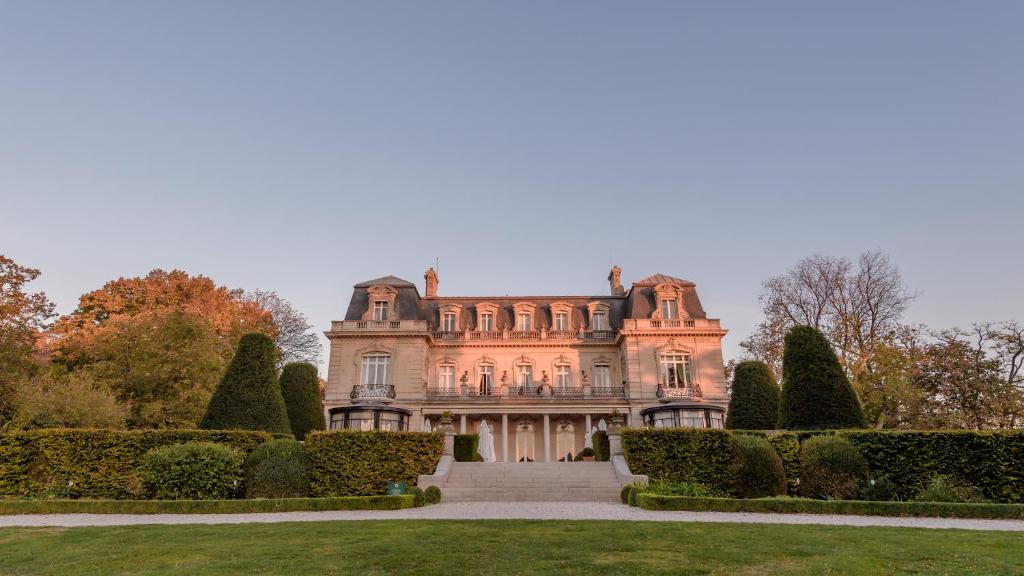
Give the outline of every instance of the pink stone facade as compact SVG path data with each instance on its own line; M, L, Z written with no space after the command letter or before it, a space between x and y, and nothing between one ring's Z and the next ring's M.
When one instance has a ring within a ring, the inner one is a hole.
M607 424L614 410L624 415L629 426L721 427L728 398L720 343L727 331L704 313L693 283L657 273L623 288L617 266L609 274L609 295L599 296L458 297L440 295L436 271L426 272L424 297L412 283L390 276L357 284L344 320L333 321L329 331L330 355L325 403L331 428L421 430L436 427L442 412L452 412L457 433L476 433L484 419L495 438L496 461L554 461L576 454L589 444L590 432Z

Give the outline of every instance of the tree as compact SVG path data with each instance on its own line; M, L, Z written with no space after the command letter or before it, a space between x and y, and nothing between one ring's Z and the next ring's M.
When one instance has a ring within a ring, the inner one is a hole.
M734 376L725 427L732 429L763 430L773 429L778 421L779 389L767 364L759 361L748 360L737 364L734 371Z
M0 255L0 421L12 416L14 409L12 394L17 383L29 375L33 367L33 354L54 313L54 306L43 292L27 292L25 286L40 276L39 270L22 266L4 255Z
M326 429L326 424L320 395L319 380L316 367L308 363L289 363L284 366L280 378L280 385L292 432L298 440L303 440L309 432Z
M243 429L262 430L273 433L291 433L287 415L275 368L276 352L273 340L263 333L251 333L243 336L223 378L214 392L199 428L208 429Z
M246 294L246 299L256 304L262 309L270 313L277 330L276 335L276 343L281 352L280 364L291 362L305 362L316 363L321 350L321 343L319 337L305 316L293 308L291 304L273 291L256 291Z
M861 428L866 426L860 404L831 346L820 331L810 326L794 326L785 337L783 360L783 384L779 415L779 428L788 429Z

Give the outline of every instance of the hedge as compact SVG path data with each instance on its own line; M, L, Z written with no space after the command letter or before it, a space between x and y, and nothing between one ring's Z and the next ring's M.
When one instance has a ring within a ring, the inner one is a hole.
M459 434L454 437L454 442L453 449L455 462L473 462L478 460L479 434Z
M731 493L734 485L732 467L736 457L736 449L730 432L723 430L689 429L649 429L627 429L622 432L623 452L633 474L646 475L650 478L678 482L697 482L725 493Z
M229 500L8 500L0 500L0 515L33 514L63 514L78 513L101 514L222 514L306 511L357 510L394 510L414 507L415 496L410 494L391 496L358 496L348 497Z
M637 497L638 506L651 510L775 513L837 514L881 516L1006 519L1024 519L1024 504L996 504L868 501L840 500L821 500L783 497L779 498L746 499L724 498L699 498L679 496L665 496L641 492Z
M608 461L610 456L609 442L607 432L603 430L599 430L592 433L592 441L594 452L595 461Z
M0 434L0 497L75 498L79 497L125 499L141 495L141 484L138 467L142 456L152 448L190 442L210 442L228 445L245 453L271 438L268 433L256 431L173 430L139 430L129 431L66 429L41 429Z
M310 459L311 491L312 496L348 496L385 494L387 481L401 481L411 485L415 484L419 475L433 473L439 461L443 447L443 437L442 433L365 431L344 430L335 432L318 432L308 435L305 446Z
M770 368L763 361L747 360L736 364L733 374L733 381L725 424L727 429L748 429L763 430L775 428L778 418L779 397L780 392Z
M279 378L279 382L291 430L298 440L303 440L309 432L326 429L324 410L320 395L319 380L316 367L309 363L303 362L293 362L285 365Z
M859 401L831 345L821 332L810 326L793 326L786 335L784 341L782 387L778 416L778 428L795 429L863 428L866 424Z

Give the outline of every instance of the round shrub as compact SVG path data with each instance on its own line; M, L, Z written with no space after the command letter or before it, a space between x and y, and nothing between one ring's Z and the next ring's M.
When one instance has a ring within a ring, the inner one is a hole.
M637 498L641 491L646 491L647 485L634 483L630 485L630 489L628 493L628 501L627 503L631 506L635 507L639 506Z
M823 499L850 499L855 493L856 488L868 478L869 470L866 460L856 447L842 437L820 435L811 437L803 443L801 454L800 492L802 496Z
M243 457L241 452L224 445L202 442L187 443L154 448L143 455L139 468L143 491L149 498L164 499L186 499L207 500L232 498L238 493L241 485Z
M883 474L876 477L871 478L859 484L855 494L855 499L866 501L894 501L899 499L896 484L891 481L887 475Z
M622 486L620 490L620 499L623 504L629 504L629 494L633 484L627 484Z
M310 481L310 469L308 457L302 444L298 441L286 439L277 439L262 444L253 450L245 460L244 466L246 497L251 498L276 498L305 497L309 495Z
M425 506L427 502L424 490L417 486L413 486L408 489L408 493L414 495L414 507L420 507Z
M442 499L442 495L441 491L438 486L433 485L426 488L424 492L425 494L427 504L436 504L440 503Z
M787 480L781 459L771 444L763 437L746 434L740 434L735 437L737 452L736 462L734 469L736 494L742 498L758 498L771 496L786 495Z

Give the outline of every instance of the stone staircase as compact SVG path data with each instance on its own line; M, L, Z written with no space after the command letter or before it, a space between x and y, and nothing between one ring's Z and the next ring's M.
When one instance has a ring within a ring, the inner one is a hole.
M475 501L574 501L619 502L620 483L610 462L532 463L479 463L453 462L444 481L424 483L422 487L433 484L441 488L444 502Z

